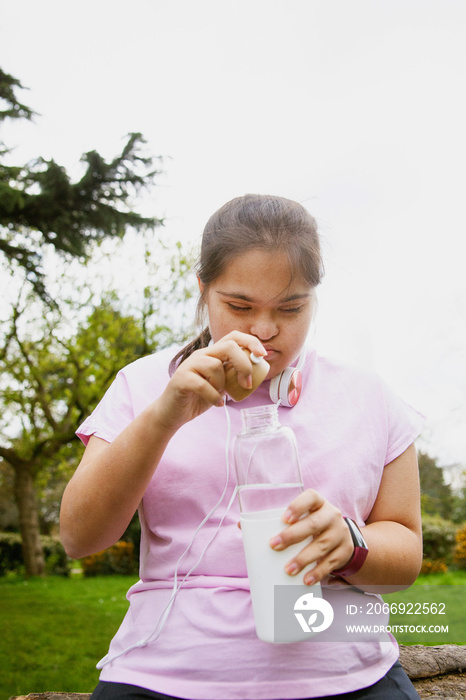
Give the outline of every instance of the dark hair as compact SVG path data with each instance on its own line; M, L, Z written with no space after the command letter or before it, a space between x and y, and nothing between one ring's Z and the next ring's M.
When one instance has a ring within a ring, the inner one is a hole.
M233 259L247 251L260 249L285 252L289 259L291 274L300 276L313 288L320 284L323 274L323 267L316 221L302 205L294 201L281 197L265 195L248 194L229 201L211 216L204 229L199 259L196 271L205 288L199 299L197 310L197 322L201 324L205 300L205 296L211 283L218 279ZM207 346L211 339L210 330L205 327L201 334L179 352L172 360L170 367L171 372L196 350Z

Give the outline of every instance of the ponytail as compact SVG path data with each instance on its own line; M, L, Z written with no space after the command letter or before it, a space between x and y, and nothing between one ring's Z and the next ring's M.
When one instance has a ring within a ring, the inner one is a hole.
M207 347L211 340L211 335L210 330L207 326L196 338L178 352L170 362L169 369L170 376L174 373L178 366L189 357L194 351Z

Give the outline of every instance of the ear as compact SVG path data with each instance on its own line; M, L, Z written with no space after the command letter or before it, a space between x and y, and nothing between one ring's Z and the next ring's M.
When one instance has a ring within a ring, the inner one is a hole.
M199 276L197 277L199 289L201 293L202 294L204 290L205 286L205 285L201 280Z

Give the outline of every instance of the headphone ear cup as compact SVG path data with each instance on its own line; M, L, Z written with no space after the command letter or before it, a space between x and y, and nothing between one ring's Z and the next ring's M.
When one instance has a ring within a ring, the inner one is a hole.
M288 367L270 381L269 391L270 399L275 403L288 407L293 407L297 402L301 393L302 383L302 376L300 370L294 367Z
M269 394L270 398L273 403L278 403L279 399L279 392L280 382L283 372L282 372L270 380L269 390Z

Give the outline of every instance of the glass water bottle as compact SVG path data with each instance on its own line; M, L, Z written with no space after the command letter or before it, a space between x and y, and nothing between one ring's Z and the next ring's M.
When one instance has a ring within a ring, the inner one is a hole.
M310 542L311 537L281 551L274 551L269 544L270 537L277 535L287 527L281 519L290 502L303 491L303 486L295 436L291 429L280 424L278 417L278 405L272 404L241 410L242 428L235 440L234 455L241 515L240 520L257 635L264 641L277 643L305 641L312 635L311 631L306 632L296 619L293 606L294 598L298 599L311 591L317 597L321 597L320 585L304 586L303 575L313 567L312 563L296 576L289 576L284 569L285 564Z
M234 454L241 512L250 514L279 508L284 510L293 499L300 494L303 488L295 436L291 429L280 424L278 417L278 408L275 404L241 410L242 430L235 439Z

